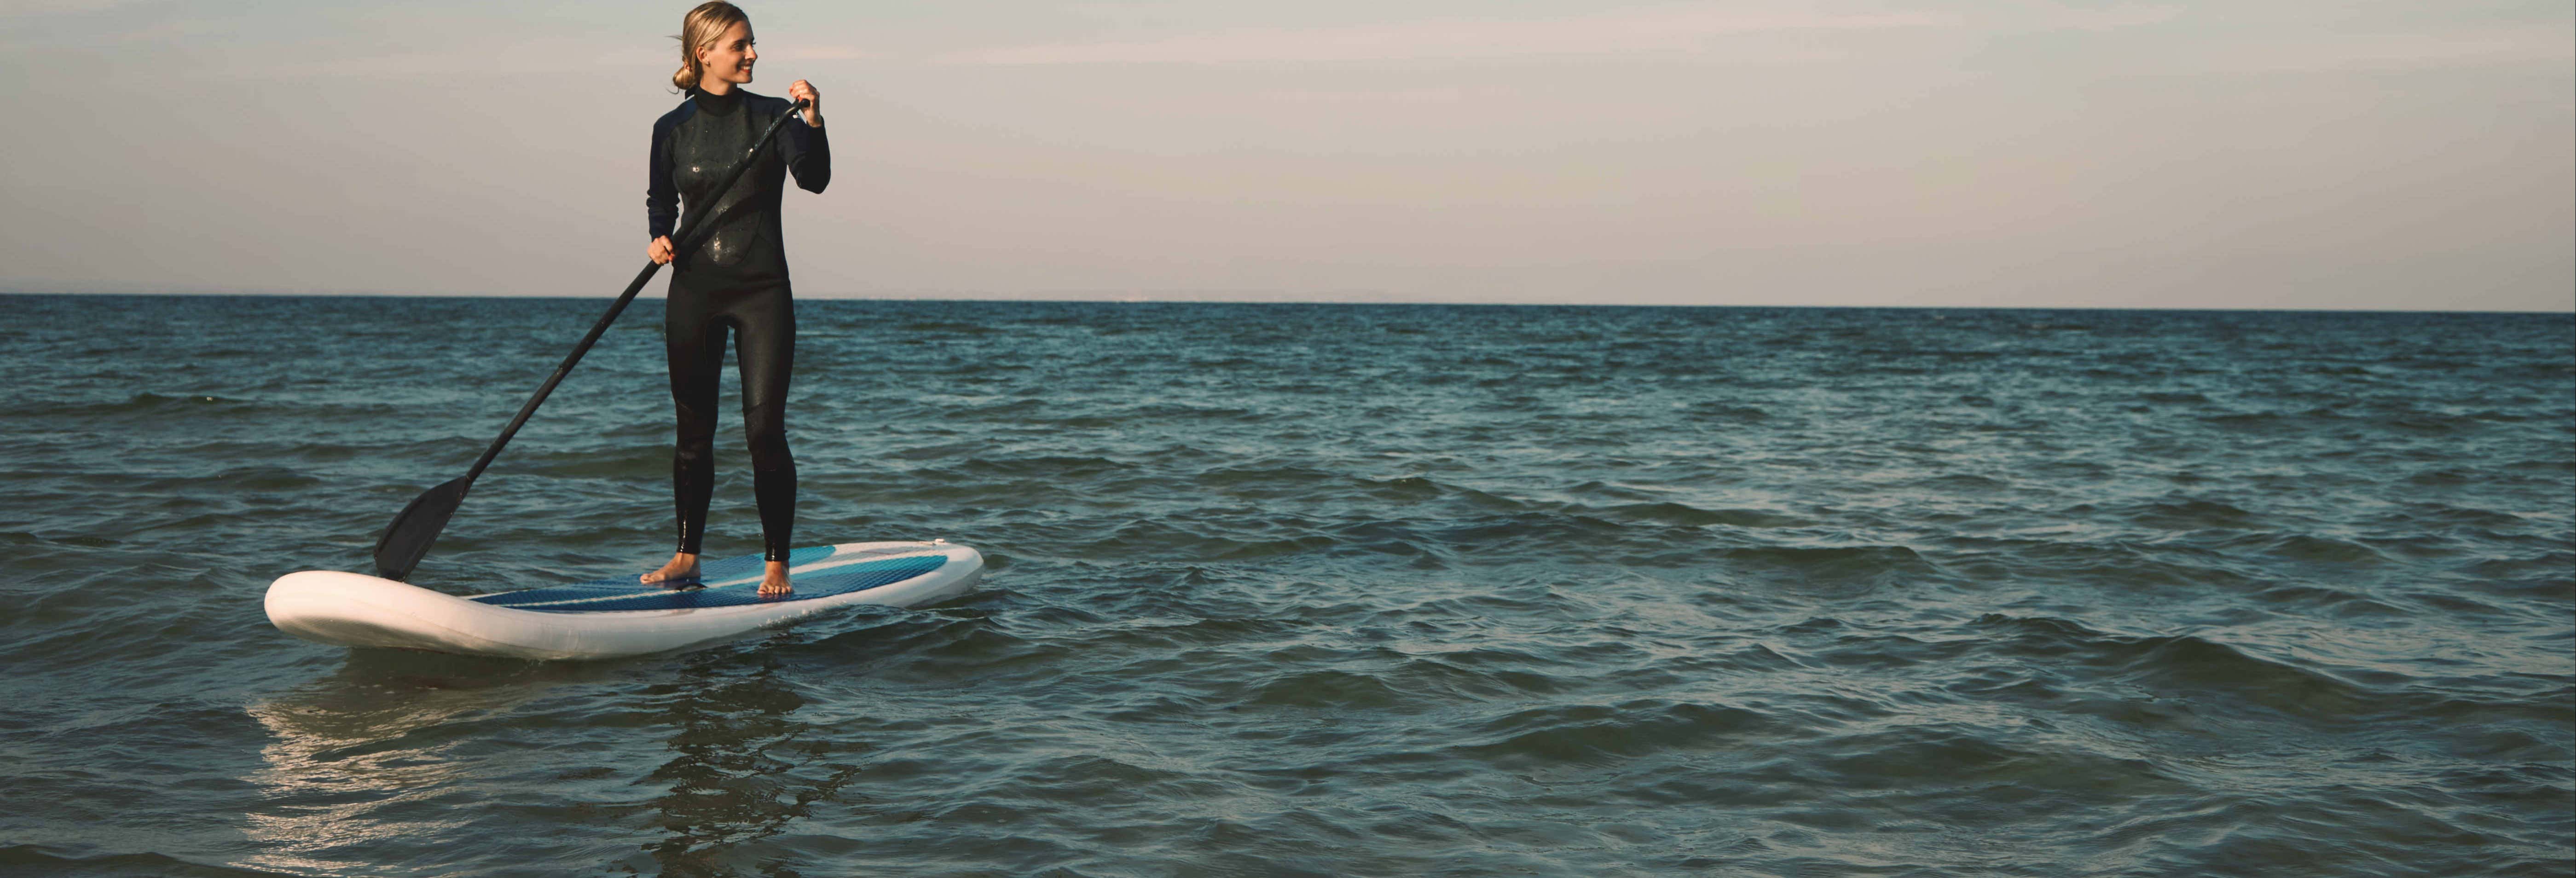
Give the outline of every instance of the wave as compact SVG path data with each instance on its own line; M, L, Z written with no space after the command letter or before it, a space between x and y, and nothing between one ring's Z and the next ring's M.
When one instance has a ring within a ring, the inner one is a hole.
M1764 529L1811 526L1812 520L1783 514L1747 509L1703 509L1679 503L1663 502L1634 504L1599 510L1610 516L1628 520L1687 526L1719 526Z
M2282 715L2323 727L2381 716L2406 715L2426 705L2423 696L2403 687L2402 678L2385 685L2364 685L2322 670L2253 655L2237 647L2193 635L2130 636L2106 634L2065 619L1988 614L1975 620L1972 627L2000 638L1992 648L2007 656L2044 659L2053 667L2084 667L2100 673L2099 679L2124 683L2228 715L2245 716L2249 712Z
M102 853L75 854L63 849L29 844L0 845L0 866L26 867L50 874L111 876L116 875L175 876L179 878L292 878L292 873L269 872L230 866L204 865L157 853Z
M1764 546L1723 550L1717 554L1732 571L1777 585L1842 593L1873 590L1937 576L1940 570L1916 550L1899 544L1827 547Z
M2141 399L2151 403L2164 404L2207 404L2213 402L2208 396L2197 392L2149 392L2141 395Z
M164 424L200 420L293 419L304 423L366 420L405 412L403 407L385 403L318 402L244 398L204 394L167 394L143 391L120 401L32 400L13 404L12 417L76 419L150 417Z
M989 478L1036 478L1050 480L1075 480L1134 470L1134 465L1103 457L1078 455L1041 455L1028 457L972 457L952 467L953 477L972 479Z
M1260 686L1246 701L1250 705L1348 709L1386 709L1406 703L1403 695L1375 677L1338 670L1325 669L1282 675Z
M2160 530L2234 529L2253 526L2262 520L2252 512L2226 502L2176 495L2137 504L2115 508L2109 511L2129 523Z
M2261 551L2292 561L2344 565L2378 565L2390 562L2388 556L2371 547L2347 541L2301 534L2255 535L2239 540L2236 544L2258 546Z
M938 333L973 336L990 334L999 331L995 328L975 323L940 320L912 320L896 324L895 328L900 331L914 333Z
M1537 765L1607 766L1658 753L1722 747L1785 730L1762 712L1728 705L1646 699L1610 705L1592 704L1556 705L1521 711L1458 730L1467 742L1443 748L1444 753L1506 767Z
M573 449L537 448L515 449L494 464L494 471L544 478L597 479L643 483L665 482L671 475L671 448L668 444ZM726 463L742 464L735 461L723 461L719 463L719 478ZM725 451L718 449L719 459L727 456Z
M2292 584L2263 589L2252 594L2251 599L2291 610L2317 613L2325 617L2350 620L2375 618L2384 619L2405 617L2410 611L2369 596L2334 587L2309 584Z

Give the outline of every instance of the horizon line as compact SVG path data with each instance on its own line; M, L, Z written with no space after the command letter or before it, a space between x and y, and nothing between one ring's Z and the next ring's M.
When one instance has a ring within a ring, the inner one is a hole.
M1032 303L1070 303L1120 305L1205 304L1258 305L1340 305L1363 306L1429 305L1473 307L1836 309L1860 310L2063 311L2227 313L2502 314L2576 316L2576 299L2565 310L2509 309L2229 307L2223 306L2157 307L2089 305L1981 305L1592 302L1460 300L1425 297L1366 299L1326 298L1285 298L1304 294L1237 293L1231 298L1192 298L1184 292L1171 299L1158 294L1069 292L1050 294L1000 295L927 294L923 295L815 294L800 297L817 301ZM601 301L615 299L610 295L427 293L276 291L122 290L95 289L42 292L0 286L0 296L216 298L378 298ZM666 297L638 295L637 299L661 299Z

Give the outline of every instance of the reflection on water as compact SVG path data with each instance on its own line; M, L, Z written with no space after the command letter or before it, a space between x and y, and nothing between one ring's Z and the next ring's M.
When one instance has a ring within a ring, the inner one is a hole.
M608 667L477 659L390 650L354 650L340 671L244 709L269 732L270 740L261 750L264 768L245 779L261 787L260 801L244 815L250 838L261 850L244 865L320 874L374 874L396 865L382 857L386 846L399 840L450 837L474 816L452 805L475 800L473 779L490 771L495 752L459 755L481 743L470 731L478 720L504 715L560 684L608 674Z
M260 850L242 865L309 874L381 874L412 869L435 873L454 863L427 846L430 840L473 835L482 820L522 820L532 808L585 816L622 841L592 849L598 859L673 876L771 874L781 863L760 861L743 846L781 834L816 803L835 800L861 769L827 759L832 746L799 741L810 725L793 717L807 701L779 672L783 662L764 650L719 650L625 663L526 663L398 651L356 650L340 670L245 709L269 734L261 769L245 779L261 787L260 803L244 815L250 839ZM669 759L656 767L588 762L664 733ZM515 793L539 778L558 794L531 800ZM570 729L549 717L557 709L599 724ZM641 800L617 794L620 788L650 796ZM387 856L419 846L419 857Z
M860 770L815 759L829 748L798 742L809 724L790 718L807 700L777 674L781 661L767 653L741 654L728 651L691 656L678 680L649 690L663 717L678 726L667 747L676 755L642 781L668 789L651 801L666 837L648 846L652 857L667 876L705 876L774 873L779 863L738 862L738 846L780 834L791 821L805 816L813 803L832 799Z

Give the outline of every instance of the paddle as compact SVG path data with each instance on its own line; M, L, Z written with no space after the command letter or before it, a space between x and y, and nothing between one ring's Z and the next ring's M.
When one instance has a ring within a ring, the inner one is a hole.
M597 341L660 268L660 263L649 262L523 407L463 477L438 485L419 495L398 514L380 536L373 553L379 578L404 580L430 548L476 480L575 365ZM711 191L726 194L790 118L802 110L806 102L799 99L764 131L757 143L722 178L723 182ZM675 254L688 252L696 243L692 235L701 230L685 224L673 236ZM698 221L715 212L701 211Z

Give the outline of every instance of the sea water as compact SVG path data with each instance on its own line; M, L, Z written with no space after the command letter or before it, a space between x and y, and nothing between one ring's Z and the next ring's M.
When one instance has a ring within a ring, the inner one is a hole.
M2576 841L2576 317L2541 315L802 301L789 425L800 478L796 543L944 538L986 551L990 576L974 596L917 611L855 610L696 652L596 663L534 663L318 647L275 632L260 611L266 583L294 569L366 570L376 532L419 490L460 475L600 311L603 299L0 296L0 590L0 873L102 875L2255 875L2567 875ZM647 570L671 552L670 433L658 301L644 300L614 328L479 483L413 581L460 595ZM729 375L710 553L756 552L760 539Z

